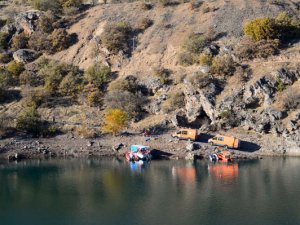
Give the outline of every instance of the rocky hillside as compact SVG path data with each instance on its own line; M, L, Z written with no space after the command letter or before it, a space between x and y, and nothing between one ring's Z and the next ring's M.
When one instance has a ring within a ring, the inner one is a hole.
M134 112L130 129L159 128L163 130L181 126L198 128L206 132L231 132L239 128L240 135L257 137L261 135L272 135L280 144L278 151L287 151L293 154L300 153L300 52L299 34L291 38L283 35L272 39L255 41L244 34L244 28L248 22L256 18L266 17L278 19L278 15L285 15L284 19L291 18L294 23L299 23L299 14L300 4L295 1L279 1L243 0L228 1L217 0L213 1L195 1L183 3L164 1L160 3L147 4L140 2L97 5L81 11L76 16L59 18L68 35L76 37L70 45L59 50L41 52L45 58L78 66L81 71L87 71L89 67L98 63L110 67L113 77L101 91L101 106L94 107L84 100L87 94L83 91L78 92L76 101L69 100L68 95L58 97L51 96L52 107L42 104L38 109L44 120L51 121L55 116L55 121L66 131L82 125L95 129L99 128L104 114L109 107L119 106ZM9 90L19 90L22 96L15 100L3 102L0 111L16 118L25 106L30 91L41 89L45 83L34 85L13 85ZM30 16L24 12L16 16L14 26L30 33L37 33L36 25L44 12L36 11ZM36 48L31 60L23 60L23 55L29 55L31 50L21 50L17 54L15 50L9 50L15 60L25 62L25 70L37 75L35 79L39 79L40 73L36 68L41 58L35 61L41 54ZM122 22L131 30L124 36L125 42L117 51L109 45L115 36L107 37L108 28ZM132 81L136 90L132 91L124 88L120 83ZM127 107L127 102L138 101L133 107L140 108L138 110ZM1 31L6 31L10 27L4 26ZM142 99L133 98L129 92ZM8 30L13 36L15 31ZM120 95L118 99L111 97Z

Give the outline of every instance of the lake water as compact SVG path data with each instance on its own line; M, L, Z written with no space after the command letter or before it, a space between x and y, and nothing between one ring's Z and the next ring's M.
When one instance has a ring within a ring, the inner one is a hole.
M201 161L194 163L183 161L153 161L149 164L143 166L138 164L132 165L122 160L73 159L40 161L27 161L16 163L0 163L0 224L7 225L97 225L169 225L242 224L269 225L300 224L300 158L275 159L267 158L259 161L241 162L234 164L212 164L206 161Z

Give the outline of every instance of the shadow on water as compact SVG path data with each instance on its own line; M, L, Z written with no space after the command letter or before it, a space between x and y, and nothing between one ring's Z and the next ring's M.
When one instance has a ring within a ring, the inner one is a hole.
M169 159L169 157L173 155L173 154L162 151L161 150L153 149L151 152L151 154L154 160L155 159Z

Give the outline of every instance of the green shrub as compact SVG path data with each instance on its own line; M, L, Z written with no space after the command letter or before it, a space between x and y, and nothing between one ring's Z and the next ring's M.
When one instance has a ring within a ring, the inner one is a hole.
M183 92L179 91L181 92L176 92L171 94L169 101L170 105L172 109L179 109L184 107L185 105L185 97L183 93Z
M62 6L59 1L60 0L31 0L31 5L32 3L33 8L43 11L51 11L58 14L62 12Z
M212 64L213 59L213 55L209 52L204 52L200 54L199 58L199 62L202 66L203 65L211 66Z
M128 113L130 117L134 117L139 114L142 110L141 108L142 106L146 101L145 97L140 94L136 94L126 91L113 91L115 92L110 92L105 96L104 100L107 107L107 108L111 108L115 107L123 110Z
M98 107L102 106L103 102L103 94L102 92L98 90L93 90L95 91L90 92L87 97L87 102L89 106L94 107Z
M19 115L17 119L16 126L17 129L24 132L29 133L27 134L39 135L41 131L42 127L41 117L40 116L36 108L35 107L31 107L31 108L24 109Z
M158 77L162 84L166 84L170 81L169 77L170 75L170 71L167 69L162 68L155 71L155 76Z
M129 79L122 79L112 82L109 87L109 91L127 91L132 93L136 93L138 91L139 87L136 81L136 78L134 77L131 78L131 80L129 76Z
M0 68L0 102L4 101L7 93L7 89L8 89L11 82L11 76L4 68Z
M83 3L83 1L81 0L60 0L60 4L61 4L63 8L67 8L74 7L79 8Z
M111 79L112 73L111 75L111 70L108 66L102 65L97 63L92 66L91 66L86 70L85 75L86 78L89 83L95 85L97 88L102 89L104 84L108 83Z
M50 40L52 44L52 50L55 52L61 51L69 47L71 39L70 35L67 33L66 29L60 28L59 29L55 29L50 36Z
M275 18L276 19L267 17L263 18L258 18L248 22L245 26L244 29L244 33L248 36L252 38L257 41L265 39L266 40L275 39L279 39L283 41L285 41L291 38L295 38L295 37L300 35L299 27L300 27L298 22L297 21L292 19L286 12L282 12Z
M277 79L276 84L276 89L280 92L282 92L286 87L286 86L281 79Z
M212 81L212 80L209 75L200 71L195 73L194 73L187 77L187 79L191 84L193 86L201 89L207 87Z
M56 61L52 60L51 61L41 62L41 67L39 71L38 70L38 75L44 78L45 85L44 86L46 90L55 95L59 93L63 95L73 95L77 94L80 89L81 91L82 83L82 74L78 67L73 65L69 65L64 63L60 63Z
M64 77L60 83L59 87L59 91L61 95L66 96L77 96L78 93L82 90L83 86L83 77L79 70L75 70L71 71Z
M198 34L193 34L187 39L183 47L189 52L191 53L200 54L209 43L205 36Z
M222 56L218 56L213 59L211 70L214 74L226 76L230 76L233 75L236 69L237 64L230 55L224 55Z
M11 61L11 56L9 54L5 53L0 53L0 63L9 63L7 62Z
M5 136L7 134L8 130L12 128L13 126L13 119L10 115L9 117L6 113L0 113L0 136Z
M275 19L276 24L279 38L283 41L294 38L300 35L300 26L298 21L290 17L287 12L281 12Z
M43 90L33 90L28 93L26 98L25 99L25 103L27 107L33 107L37 108L41 106L42 104L47 102L49 97L49 93Z
M270 39L274 39L278 38L278 32L276 29L276 24L275 19L270 18L266 17L267 18L258 18L251 21L246 24L244 28L244 33L248 36L252 38L257 41L264 39L268 40Z
M7 71L14 77L12 78L19 79L19 75L25 70L24 65L23 63L14 61L11 61L7 66Z
M3 49L7 49L8 45L9 38L9 34L8 34L4 32L0 32L0 50Z
M22 33L16 36L12 39L12 47L15 49L22 49L27 47L28 42L29 38L25 33Z
M49 38L48 39L48 35L42 32L34 32L30 37L28 43L28 44L30 48L35 50L39 52L49 52L49 54L52 50L52 44Z
M48 11L41 15L38 21L38 29L43 32L46 33L50 34L54 29L53 25L58 19L53 12L49 11Z
M104 30L103 34L101 38L103 45L110 51L115 54L117 53L121 50L125 52L128 52L130 48L128 42L129 41L132 30L128 22L119 22L119 23L111 24L107 25Z

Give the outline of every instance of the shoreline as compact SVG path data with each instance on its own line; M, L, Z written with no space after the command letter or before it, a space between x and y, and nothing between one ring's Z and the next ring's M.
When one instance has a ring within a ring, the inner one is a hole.
M32 138L24 136L19 136L0 140L0 159L10 161L28 159L57 158L74 157L78 158L93 157L107 157L111 158L118 157L124 157L125 153L129 150L130 145L135 144L148 145L150 148L155 150L154 158L161 159L202 159L208 158L208 155L224 149L220 147L210 146L205 140L194 142L182 141L177 141L171 138L169 133L165 134L153 136L147 142L145 137L138 134L129 134L117 137L105 136L92 139L85 139L69 134L65 134L50 138ZM241 149L237 150L230 150L236 159L258 159L264 157L279 157L286 156L295 157L300 156L300 150L296 146L296 151L289 149L288 145L284 146L284 150L278 143L283 141L273 136L271 137L264 136L264 142L252 135L248 134L247 139L241 135L242 145Z

